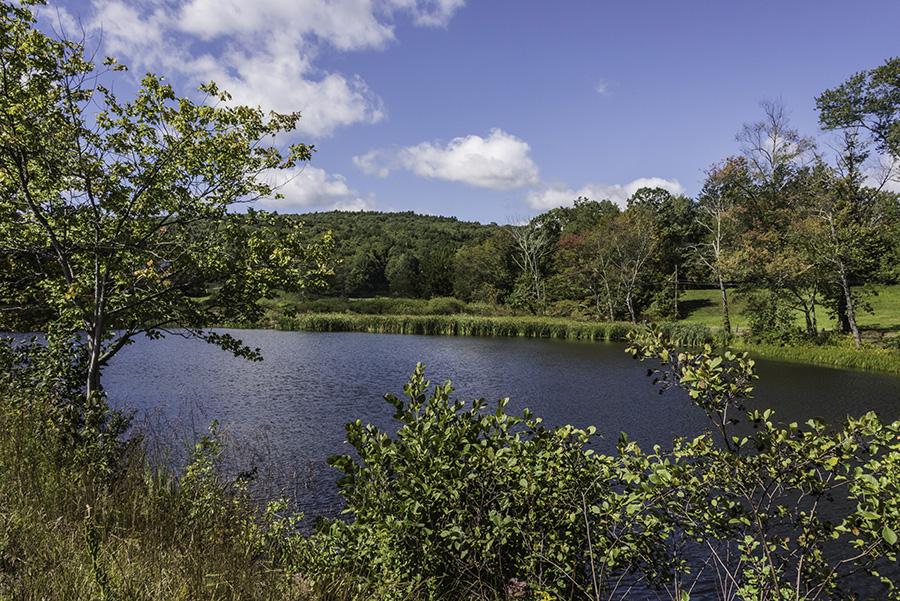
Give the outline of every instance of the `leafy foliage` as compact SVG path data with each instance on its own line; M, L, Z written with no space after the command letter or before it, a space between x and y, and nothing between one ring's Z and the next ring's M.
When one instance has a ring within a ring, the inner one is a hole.
M837 87L826 91L816 98L817 107L820 112L820 124L827 129L861 129L868 132L879 151L900 157L900 84L897 79L900 72L900 58L891 58L882 65L868 71L859 72Z
M400 428L394 437L357 421L347 425L347 437L357 454L331 458L330 462L345 474L339 482L350 519L322 523L312 542L319 550L313 571L354 573L359 596L488 597L501 594L624 600L642 588L672 599L688 599L697 591L714 591L723 599L843 599L878 593L883 598L900 599L896 586L900 515L900 422L886 424L871 413L833 428L813 419L806 424L775 425L771 413L750 407L755 365L745 355L677 352L657 333L633 337L633 350L638 356L659 359L663 369L653 371L663 386L684 388L691 402L708 415L717 434L676 440L671 449L646 452L622 434L616 456L596 455L588 448L591 432L568 427L548 429L526 411L522 416L506 415L504 399L490 412L483 399L468 407L450 400L450 382L429 391L420 364L404 390L405 400L387 395Z
M583 524L571 517L581 500L567 497L568 492L593 478L585 466L591 456L582 450L591 433L568 428L545 430L528 414L515 418L504 413L505 401L500 401L495 411L486 413L483 399L464 412L462 402L450 402L451 384L436 387L428 399L421 364L404 389L406 400L386 395L401 426L394 438L358 422L347 424L348 440L360 458L358 464L349 456L334 457L329 462L346 474L339 483L354 521L349 525L337 520L326 529L345 560L368 566L374 580L386 585L412 587L425 583L435 591L501 589L512 577L554 590L567 589L566 579L583 560L584 549L572 542L583 539Z
M125 68L108 58L102 69L86 58L80 44L52 39L36 29L29 8L0 4L0 64L4 74L0 87L0 237L4 256L0 303L12 326L44 331L52 344L67 344L76 332L84 332L86 389L88 395L100 389L100 369L138 334L156 337L175 327L241 354L254 355L234 340L218 338L201 330L217 319L252 319L261 313L256 300L273 295L276 289L299 289L324 275L329 243L306 245L297 227L277 229L270 216L252 211L246 216L233 216L228 206L274 193L264 174L310 159L312 148L299 143L283 150L262 143L265 138L293 129L300 114L265 114L261 109L229 105L229 96L211 83L201 87L202 103L176 96L174 89L158 76L145 75L134 100L123 102L103 83Z
M690 467L668 483L679 491L666 503L666 513L677 531L696 541L708 554L708 565L714 566L725 598L754 599L801 599L852 598L873 593L872 584L883 583L882 598L900 599L900 593L894 585L898 554L896 531L900 524L900 484L897 468L900 457L900 422L885 424L872 413L832 428L815 419L801 425L776 426L771 420L772 413L746 407L754 378L753 362L744 355L676 352L656 334L637 338L632 349L640 356L658 358L666 368L657 374L664 385L675 385L687 389L692 402L706 412L722 438L717 445L706 436L676 442L671 456L681 467ZM753 429L737 427L743 421Z

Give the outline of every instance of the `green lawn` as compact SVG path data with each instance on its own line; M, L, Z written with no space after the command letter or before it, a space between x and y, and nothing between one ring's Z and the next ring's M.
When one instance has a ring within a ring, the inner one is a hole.
M887 332L900 332L900 285L881 285L871 287L872 294L865 295L864 300L871 306L872 312L858 310L857 321L861 330ZM705 290L689 290L683 293L679 302L679 308L685 322L698 323L714 327L721 327L721 293L716 289ZM729 289L729 304L732 328L743 329L747 324L747 319L742 314L745 304L741 294ZM817 312L817 321L820 329L834 329L836 323L827 313L824 307L818 307ZM804 319L802 313L796 312L796 325L804 327Z
M684 322L701 324L720 329L722 323L721 292L717 289L706 289L702 290L689 290L682 293L679 302L679 312ZM732 328L745 328L747 321L741 314L745 305L744 300L732 290L728 290L728 297L730 317Z
M866 299L871 306L872 313L861 311L858 320L860 327L867 330L876 330L884 332L900 332L900 285L872 287L876 294Z

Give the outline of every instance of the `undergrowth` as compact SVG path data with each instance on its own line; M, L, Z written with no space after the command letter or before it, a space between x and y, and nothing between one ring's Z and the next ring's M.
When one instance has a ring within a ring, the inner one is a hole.
M291 566L302 557L302 538L294 526L299 517L290 513L284 499L260 507L249 500L242 482L222 479L216 469L221 447L214 428L196 443L191 461L179 470L149 460L141 441L132 439L121 446L118 465L111 471L100 470L91 443L75 448L55 427L57 407L36 396L8 391L0 399L0 558L0 599L36 599L297 599L304 583L294 578Z
M401 397L387 396L399 428L392 434L358 422L347 424L347 440L356 453L329 460L345 476L337 482L346 502L344 519L321 520L312 533L302 532L301 517L286 499L254 501L251 475L228 477L223 466L224 443L215 422L192 443L185 461L173 461L142 436L123 436L128 420L98 396L87 402L40 351L23 361L5 360L0 375L0 599L203 600L353 600L474 599L527 601L557 599L626 600L638 589L665 599L689 599L693 587L720 586L723 599L841 598L859 585L896 600L898 533L900 529L900 422L884 423L872 413L832 428L813 420L804 425L774 426L768 413L746 412L742 403L754 380L753 362L742 355L676 351L656 333L632 337L635 356L660 360L657 381L687 389L692 403L706 412L717 432L675 441L672 451L644 451L623 434L613 455L597 455L589 446L594 429L548 428L526 411L521 417L505 413L506 400L489 410L483 398L468 408L450 399L451 383L429 389L420 364ZM731 437L735 411L760 429L750 437Z

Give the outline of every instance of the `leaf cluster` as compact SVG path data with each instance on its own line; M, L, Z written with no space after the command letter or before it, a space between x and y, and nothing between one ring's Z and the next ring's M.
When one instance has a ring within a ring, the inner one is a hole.
M526 410L521 417L506 414L506 399L489 411L483 398L468 406L452 400L449 381L430 392L420 364L404 390L404 399L387 395L399 428L393 436L358 421L347 425L347 438L356 454L332 457L330 463L344 473L338 484L346 500L347 519L322 522L310 542L318 551L311 573L354 573L355 595L393 598L413 594L436 598L509 595L620 599L645 589L678 600L713 589L724 599L843 599L875 594L897 600L897 536L900 520L900 422L886 424L872 413L832 428L815 419L803 424L774 424L771 412L750 408L755 365L745 355L677 351L656 332L633 337L632 350L638 357L659 359L662 367L651 370L664 387L679 387L709 417L718 435L704 434L674 441L671 450L655 447L647 453L622 433L615 456L597 455L589 447L592 432L567 427L547 429Z
M348 455L332 457L329 462L345 474L339 483L352 522L336 521L319 525L318 543L328 550L324 555L356 572L364 565L372 590L396 592L397 596L424 586L435 595L486 595L513 582L527 582L535 594L539 591L566 597L598 586L604 575L585 571L592 553L605 556L599 571L634 560L641 543L635 528L620 528L614 534L598 523L612 514L626 514L610 488L620 481L611 458L598 456L586 447L593 432L567 426L548 430L526 410L520 417L506 414L507 399L499 401L494 411L487 411L484 398L467 407L450 399L451 383L436 387L429 397L421 363L404 390L405 400L389 395L384 398L394 407L399 428L394 438L358 421L347 425L348 442L354 447L358 460ZM607 556L601 549L616 549Z
M100 390L100 369L138 334L155 338L172 331L199 336L247 356L253 351L202 330L220 320L253 322L263 315L257 301L275 296L276 290L297 291L320 284L328 273L332 240L326 234L318 245L303 239L299 223L281 224L263 212L233 213L234 205L277 193L271 174L310 159L313 148L300 143L279 149L268 141L294 128L300 114L265 113L261 108L231 105L229 96L212 82L201 87L199 102L181 96L161 77L147 73L132 100L120 100L112 90L116 75L125 68L108 58L100 67L86 58L81 44L47 36L38 30L28 6L0 5L0 244L3 259L0 263L0 325L35 331L56 330L69 337L84 331L87 393Z

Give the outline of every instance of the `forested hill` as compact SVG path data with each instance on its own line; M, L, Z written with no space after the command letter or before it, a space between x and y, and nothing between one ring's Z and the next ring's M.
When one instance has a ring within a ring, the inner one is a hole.
M364 212L331 211L296 215L313 239L330 230L335 240L337 256L340 260L331 293L349 296L369 296L387 294L409 297L449 296L453 293L454 257L459 248L481 243L503 229L495 223L484 225L479 223L460 221L453 217L421 215L410 212L386 213L368 211Z

